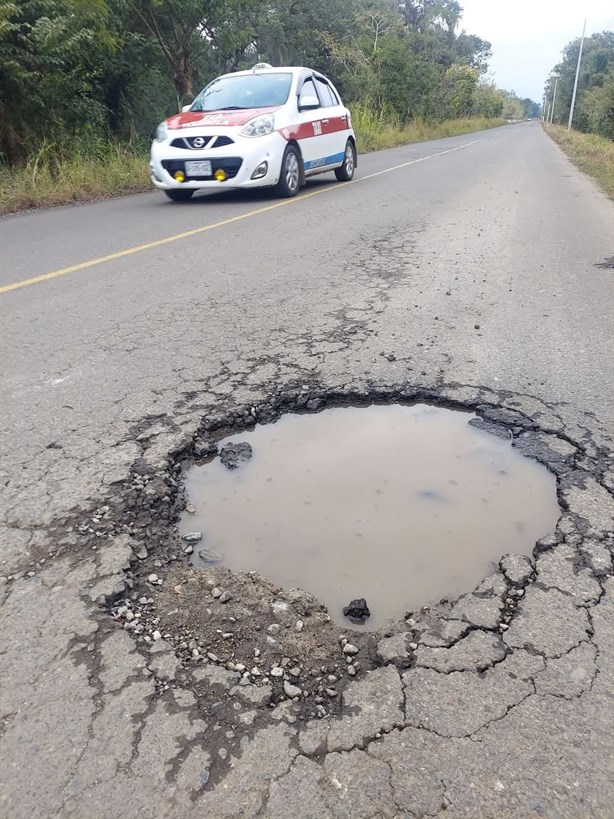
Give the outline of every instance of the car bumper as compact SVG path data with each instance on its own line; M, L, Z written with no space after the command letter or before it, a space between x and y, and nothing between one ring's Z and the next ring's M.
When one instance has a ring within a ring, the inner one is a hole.
M275 132L264 137L248 138L239 138L233 136L234 144L208 150L190 150L171 146L168 140L163 143L153 142L151 150L150 166L151 180L155 187L163 190L192 189L224 189L249 188L273 186L278 182L286 141L279 133ZM186 170L186 161L211 161L212 175L217 170L223 170L227 178L219 182L214 176L191 178ZM264 162L268 163L266 173L254 179L253 175ZM179 171L185 174L185 181L177 181L173 175Z

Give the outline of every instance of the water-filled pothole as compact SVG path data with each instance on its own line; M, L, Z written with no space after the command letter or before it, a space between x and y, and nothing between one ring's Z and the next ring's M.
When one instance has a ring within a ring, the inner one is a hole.
M347 625L342 610L351 599L365 597L372 612L366 627L375 628L433 600L470 591L505 552L530 554L536 540L554 528L559 512L554 478L543 466L519 454L508 442L469 425L471 414L424 405L375 405L367 407L334 408L310 415L287 414L277 422L225 438L219 445L247 441L253 449L253 458L230 470L217 458L188 472L186 489L192 512L183 514L182 532L201 530L204 539L194 545L193 565L209 566L216 561L236 571L257 571L279 585L307 589L326 604L332 618Z

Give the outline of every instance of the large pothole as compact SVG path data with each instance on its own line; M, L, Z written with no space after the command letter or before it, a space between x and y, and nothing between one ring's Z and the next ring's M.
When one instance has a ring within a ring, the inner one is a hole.
M223 457L192 467L187 476L188 509L181 521L183 533L194 533L193 564L204 567L219 564L240 572L256 571L282 587L305 589L323 602L334 620L349 627L342 610L352 599L365 598L370 612L367 628L379 628L430 601L453 597L475 587L505 553L531 554L536 540L554 529L559 513L554 476L541 465L512 448L510 437L497 437L477 427L474 414L421 404L410 406L397 404L334 408L308 415L286 414L277 423L261 425L217 442L223 454L230 443L249 442L254 456L234 467Z

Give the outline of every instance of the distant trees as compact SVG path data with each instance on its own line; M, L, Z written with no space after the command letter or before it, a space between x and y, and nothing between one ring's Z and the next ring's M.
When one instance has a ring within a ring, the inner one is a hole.
M614 140L614 32L606 31L593 35L585 40L579 77L577 100L574 114L573 127L586 132L594 132ZM547 99L552 100L555 80L558 75L558 84L553 116L554 122L567 123L569 115L580 43L579 38L570 42L564 49L561 62L555 66L547 83L545 92Z
M18 164L44 146L82 144L84 139L91 150L97 141L148 137L158 121L189 100L210 79L220 73L248 67L259 61L310 65L330 75L348 102L361 102L388 113L401 123L417 117L440 119L475 115L498 116L512 110L510 98L485 80L491 44L460 29L462 8L456 0L12 0L0 0L0 160ZM587 122L606 117L609 96L595 92L584 117Z

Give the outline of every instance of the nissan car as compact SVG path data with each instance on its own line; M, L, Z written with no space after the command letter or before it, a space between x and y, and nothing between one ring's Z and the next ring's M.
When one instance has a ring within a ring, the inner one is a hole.
M174 201L187 201L195 191L270 187L283 197L294 197L309 176L332 171L340 182L352 181L357 162L357 147L349 110L344 106L333 83L317 71L302 67L274 68L266 64L257 64L253 69L223 75L211 82L182 112L167 119L158 126L152 145L150 167L152 183Z

